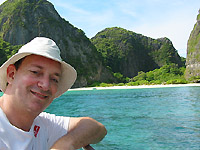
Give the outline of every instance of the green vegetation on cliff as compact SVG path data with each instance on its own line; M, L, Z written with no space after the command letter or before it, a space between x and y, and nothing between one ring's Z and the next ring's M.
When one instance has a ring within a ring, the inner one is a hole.
M20 45L14 46L9 43L4 41L1 39L0 40L0 59L1 57L0 62L0 66L8 59L18 51L18 49L22 46Z
M197 17L197 21L190 35L187 46L187 54L186 67L185 78L189 80L190 81L195 82L199 82L200 80L200 22L200 11L199 9L199 13Z
M122 81L126 81L121 83L116 84L106 83L96 83L90 86L99 86L103 87L110 86L129 86L146 85L165 84L184 84L188 83L184 77L185 67L178 67L178 65L173 63L170 64L166 65L165 65L159 69L156 69L152 71L146 72L146 73L142 71L137 73L139 74L138 75L128 80L126 79L128 78L124 78L121 76Z
M13 26L21 25L19 26L24 27L25 27L26 24L24 22L25 16L26 18L27 13L31 13L28 11L37 9L40 5L42 2L44 5L44 1L42 0L8 0L4 3L6 4L1 5L0 8L1 13L0 16L1 28L1 32L0 37L3 38L4 34L8 32L13 28L11 27ZM43 19L42 17L41 20ZM12 21L15 20L14 22Z
M184 66L184 62L182 62L181 58L178 54L171 41L167 38L153 39L122 28L114 27L112 28L108 28L98 33L96 36L91 39L92 43L96 46L97 50L101 53L105 64L110 67L113 72L118 72L127 77L132 77L136 76L138 72L142 71L147 72L171 63L175 63L179 66Z
M134 83L132 84L139 84L139 85L144 83L145 84L174 84L187 83L187 82L184 77L185 67L178 67L178 65L173 63L167 65L165 65L159 69L156 69L152 71L145 73L141 71L142 72L139 72L137 76L132 78L130 81ZM130 82L129 84L131 84Z
M198 44L200 40L200 36L199 31L200 31L200 27L199 23L196 23L194 26L194 28L191 33L190 38L188 41L188 45L187 50L188 48L188 53L191 53L196 51L197 49ZM200 14L198 14L197 18L197 22L200 21ZM198 54L198 59L196 55L196 57L198 61L200 61L200 58Z

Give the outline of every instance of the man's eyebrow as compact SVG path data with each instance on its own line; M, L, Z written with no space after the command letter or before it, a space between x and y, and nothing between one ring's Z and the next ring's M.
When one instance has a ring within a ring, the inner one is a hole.
M43 69L43 67L39 65L35 64L31 64L32 67L36 67L40 69Z

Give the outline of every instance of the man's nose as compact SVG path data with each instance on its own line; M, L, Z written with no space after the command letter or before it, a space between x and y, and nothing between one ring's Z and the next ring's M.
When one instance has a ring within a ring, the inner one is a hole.
M50 87L50 81L49 77L43 77L39 80L38 85L38 87L44 91L48 91Z

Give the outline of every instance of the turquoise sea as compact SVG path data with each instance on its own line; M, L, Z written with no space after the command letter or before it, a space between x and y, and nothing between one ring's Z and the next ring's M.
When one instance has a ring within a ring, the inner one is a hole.
M69 91L54 101L46 111L54 114L78 117L81 116L89 116L99 121L105 125L108 131L108 134L100 144L92 145L96 150L200 150L200 87L167 87L165 88L133 89L113 90L102 90L80 91Z
M105 90L77 91L69 91L55 100L53 102L45 111L59 115L71 116L75 117L84 116L89 116L99 121L105 125L108 131L108 134L100 144L92 145L96 150L200 150L200 87L191 87L173 87L141 89Z

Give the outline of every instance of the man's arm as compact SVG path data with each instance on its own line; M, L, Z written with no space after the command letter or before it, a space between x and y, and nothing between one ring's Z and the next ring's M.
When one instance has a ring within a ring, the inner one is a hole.
M53 145L51 149L68 150L72 150L87 146L89 144L95 144L99 142L104 138L107 133L106 129L105 128L102 124L91 118L87 117L82 117L78 118L70 118L69 129L68 133L62 137Z

